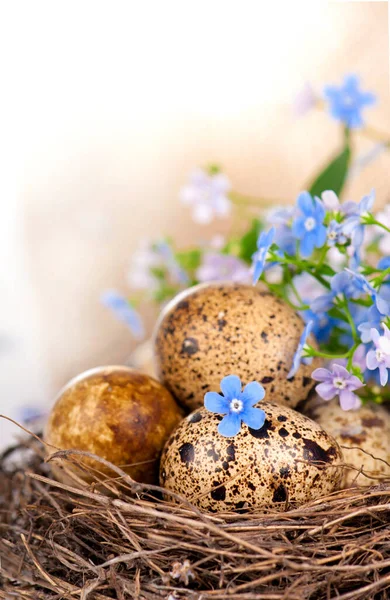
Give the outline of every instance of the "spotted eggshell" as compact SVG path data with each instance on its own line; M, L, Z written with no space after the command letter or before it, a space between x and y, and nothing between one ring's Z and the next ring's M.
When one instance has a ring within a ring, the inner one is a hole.
M311 366L302 364L294 378L286 379L304 327L302 319L285 303L264 289L240 284L226 283L215 283L196 286L181 294L168 305L156 327L155 342L156 367L159 377L181 404L191 410L202 406L205 392L218 390L221 379L228 374L237 374L244 384L256 380L265 387L267 400L294 407L307 397L314 383L310 376L313 369L320 365L319 359L315 359ZM309 343L316 345L312 337Z
M390 477L390 415L385 408L376 404L367 404L356 410L343 411L337 400L329 402L316 402L317 406L312 403L309 413L324 429L336 439L342 448L345 463L354 468L344 470L343 483L344 487L364 485L373 485L378 478ZM362 474L361 469L367 476Z
M278 404L263 402L261 406L266 414L265 425L259 430L254 430L243 424L238 434L230 439L218 434L217 427L222 417L208 411L203 407L194 412L181 422L169 439L164 449L160 469L160 482L162 486L182 495L195 505L208 511L237 510L256 507L285 509L287 503L300 504L330 493L338 487L341 475L340 468L336 465L342 461L340 448L333 438L323 430L321 426L296 411Z
M149 376L123 366L108 366L89 370L73 379L61 390L49 416L45 431L45 439L48 444L60 449L75 449L90 452L120 467L137 481L153 483L158 479L158 468L161 452L167 439L182 417L182 412L169 392L157 381ZM83 458L84 463L112 476L112 470L89 458ZM67 482L67 476L53 462L53 472L61 480ZM71 467L80 476L85 475L76 468Z

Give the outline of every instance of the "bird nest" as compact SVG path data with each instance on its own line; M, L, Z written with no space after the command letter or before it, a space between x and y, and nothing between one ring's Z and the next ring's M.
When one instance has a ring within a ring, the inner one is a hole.
M0 456L0 599L26 600L95 599L161 599L216 600L229 598L240 600L283 600L328 599L349 600L388 599L390 587L390 482L384 481L369 488L344 490L299 507L285 506L282 512L253 511L237 513L205 514L176 496L163 497L162 488L136 483L119 469L112 465L112 478L98 479L88 485L70 474L66 485L52 478L50 467L38 438L30 437ZM66 470L81 456L76 452L57 452L51 457Z

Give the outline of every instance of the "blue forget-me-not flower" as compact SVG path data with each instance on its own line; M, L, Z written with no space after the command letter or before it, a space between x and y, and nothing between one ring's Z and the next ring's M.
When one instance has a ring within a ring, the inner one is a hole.
M325 244L327 237L327 230L323 223L325 216L325 209L321 201L317 198L313 198L309 193L305 191L298 196L297 203L300 213L293 221L292 230L294 236L300 240L300 251L303 257L309 257L313 252L315 248L320 248Z
M265 395L264 389L259 383L254 381L246 385L243 391L241 381L239 377L235 375L230 375L223 378L220 383L222 395L216 392L206 392L204 399L204 404L206 409L211 412L225 415L218 427L218 432L225 437L234 437L240 430L242 421L249 427L256 430L260 429L264 425L265 419L265 412L261 409L253 407L254 405L263 399Z
M329 111L331 116L345 124L349 128L359 128L364 124L362 116L362 110L367 106L373 105L376 101L376 97L373 93L362 91L359 86L359 79L355 74L350 74L345 76L344 80L341 86L333 86L329 85L325 87L324 94L329 103Z

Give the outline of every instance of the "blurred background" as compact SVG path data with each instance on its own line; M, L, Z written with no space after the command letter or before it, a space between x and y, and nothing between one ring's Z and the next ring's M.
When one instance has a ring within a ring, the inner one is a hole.
M259 2L94 2L13 2L0 6L0 44L2 63L0 199L2 208L0 239L0 411L20 421L22 414L46 409L63 383L84 369L101 364L125 362L136 344L128 331L99 301L102 290L114 287L128 294L126 281L130 257L142 239L170 235L181 245L195 244L229 228L229 221L219 221L209 226L194 225L189 210L177 201L179 192L194 166L218 162L240 193L292 202L323 163L340 147L339 126L318 109L299 119L293 112L294 99L307 81L320 91L325 83L339 83L345 73L358 72L365 88L376 93L380 101L366 116L370 126L390 134L388 2L270 2L262 9ZM375 187L379 206L390 200L390 152L384 152L347 186L347 197L356 200ZM17 429L0 420L2 445ZM150 308L142 310L150 333L156 316ZM359 153L373 146L362 134L357 140Z

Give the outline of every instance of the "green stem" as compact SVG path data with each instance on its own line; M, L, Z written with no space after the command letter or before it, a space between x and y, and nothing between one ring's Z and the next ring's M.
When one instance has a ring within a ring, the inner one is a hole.
M317 267L319 269L323 264L326 257L327 253L329 249L327 245L325 245L321 254L319 260Z
M352 368L353 362L353 357L356 350L360 344L361 343L359 339L357 341L356 339L354 346L350 349L349 354L350 354L348 359L347 366L347 370L349 370Z
M305 271L308 271L310 275L317 279L322 285L328 289L331 289L330 283L326 280L320 274L316 272L318 265L316 265L307 261L303 262L296 258L289 255L287 258L282 258L276 255L275 256L275 261L282 265L288 265L286 266L295 265L298 269L298 274Z
M328 281L327 281L319 274L315 272L316 266L312 265L314 266L310 266L310 268L314 269L314 272L311 272L309 269L309 273L315 278L325 287L329 290L331 289L331 287Z
M378 226L385 230L386 232L390 233L390 228L375 219L371 219L373 220L370 220L370 224L373 224Z
M310 354L307 356L316 356L324 358L331 360L332 359L337 359L348 358L350 353L350 351L347 352L343 354L331 354L318 351L311 347Z
M344 308L347 319L349 324L351 328L352 335L355 343L356 344L359 340L357 333L356 326L355 324L349 308L347 299L344 293L344 302L342 306Z
M387 268L378 276L374 278L371 282L371 284L375 287L380 287L384 279L389 275L390 275L390 268Z

